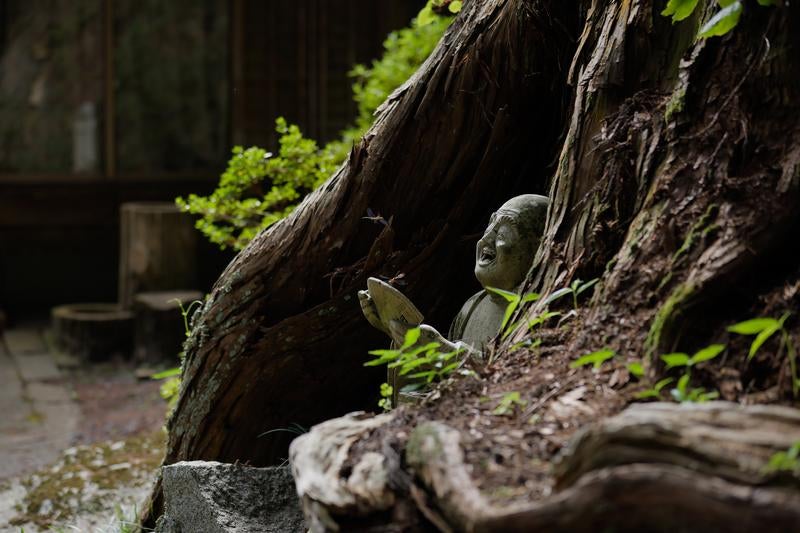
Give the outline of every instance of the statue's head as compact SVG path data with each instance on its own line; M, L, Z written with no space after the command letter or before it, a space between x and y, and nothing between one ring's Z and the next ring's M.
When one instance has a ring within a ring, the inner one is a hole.
M502 289L511 291L516 289L523 281L530 267L543 234L549 198L539 195L527 194L515 197L506 202L491 216L489 224L483 235L476 245L475 275L482 286Z

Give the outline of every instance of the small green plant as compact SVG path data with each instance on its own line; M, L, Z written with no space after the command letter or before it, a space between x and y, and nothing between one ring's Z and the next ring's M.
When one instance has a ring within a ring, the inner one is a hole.
M378 406L382 408L385 411L389 411L392 406L392 398L394 391L393 387L387 383L382 383L380 388L380 392L381 398L378 403Z
M691 368L697 364L713 359L719 355L727 347L722 344L714 344L697 351L694 355L690 356L685 353L678 352L662 355L661 358L669 369L680 367Z
M190 302L188 306L184 307L183 303L179 298L175 298L170 300L170 302L176 302L179 308L179 310L182 316L185 331L185 335L187 338L191 334L190 319L190 315L192 311L195 307L203 305L203 301L199 300L195 300Z
M152 375L150 379L157 380L166 380L161 384L159 392L162 398L167 402L170 409L174 407L177 402L180 390L182 366L176 366ZM185 335L188 339L191 333L190 315L193 309L203 304L203 302L199 300L192 301L188 306L184 306L182 301L177 298L169 301L177 302L183 321ZM178 355L182 365L185 355L181 350Z
M578 296L582 293L591 288L599 281L599 277L586 282L579 279L574 280L569 287L564 287L557 290L552 293L544 300L547 305L567 295L571 295L573 303L573 310L577 312L578 306Z
M651 388L640 392L636 394L636 399L641 399L660 398L661 393L662 389L674 381L674 378L670 377L667 377L655 383L655 385Z
M500 328L504 338L514 331L519 323L509 324L511 318L516 310L522 305L533 302L539 299L540 295L536 293L531 293L523 295L501 289L486 287L488 291L503 297L508 302Z
M262 437L271 434L276 433L280 433L284 432L296 435L300 435L309 432L308 428L296 423L291 423L288 427L284 428L276 428L262 433L257 436Z
M643 377L644 373L644 369L642 363L637 361L627 363L626 368L629 372L629 373L637 378Z
M523 407L527 405L527 401L521 399L520 393L517 391L511 391L503 396L498 404L492 412L493 415L502 416L512 414L517 407Z
M785 322L790 315L787 311L778 320L769 317L752 319L735 324L727 328L728 331L742 335L751 336L756 335L750 346L748 354L748 361L753 358L764 343L777 332L782 330Z
M577 368L591 364L594 371L599 370L604 362L612 358L616 355L615 351L607 348L581 356L570 364L570 368Z
M778 319L766 317L752 319L735 324L726 329L731 332L742 335L755 337L750 346L747 360L750 361L758 352L765 342L777 333L781 334L779 353L786 351L789 360L792 382L793 397L797 397L800 393L800 378L797 367L797 353L790 333L785 327L785 322L792 313L786 312Z
M691 375L691 369L697 364L711 360L715 358L725 350L726 346L722 344L713 344L699 350L690 356L686 353L678 352L662 355L661 357L668 369L679 368L683 368L685 371L684 375L679 378L675 388L670 391L673 398L679 402L695 402L699 403L711 400L716 398L720 395L715 391L709 392L702 388L689 388L689 383Z
M737 25L744 9L742 0L716 0L721 9L710 18L700 29L698 33L698 38L705 38L725 35ZM661 15L672 17L673 23L686 19L693 14L700 0L669 0ZM779 0L756 0L760 6L774 6L779 4Z
M440 343L434 342L417 345L421 335L420 328L411 328L406 333L403 345L397 349L385 349L373 350L368 353L377 357L367 362L363 366L376 366L385 365L389 368L397 368L399 376L405 376L416 381L403 387L400 392L410 392L419 389L436 381L441 381L461 366L463 349L459 349L444 353L439 351ZM381 387L381 399L378 406L387 410L390 406L390 400L394 391L388 383L383 383ZM465 369L464 374L471 373Z
M119 504L115 504L114 509L114 513L119 529L119 533L140 533L142 529L139 524L137 511L135 507L132 511L131 516L126 516L122 508Z
M583 282L579 279L574 280L570 287L571 292L573 301L573 309L577 311L578 307L578 296L582 293L591 288L599 281L599 278L596 278L587 282Z
M790 472L796 475L800 475L800 440L791 445L787 451L777 452L771 456L768 462L763 469L764 473L786 472Z
M689 402L701 403L718 398L719 394L715 391L709 392L702 388L695 388L689 389L690 374L685 373L678 381L675 388L670 391L671 394L675 400L682 403Z

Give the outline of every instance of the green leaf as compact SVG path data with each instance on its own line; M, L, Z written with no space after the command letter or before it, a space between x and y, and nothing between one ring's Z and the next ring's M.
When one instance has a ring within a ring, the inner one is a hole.
M456 14L460 12L464 3L460 0L455 0L448 5L448 9L450 13Z
M406 331L404 342L400 350L404 350L414 345L419 340L421 333L420 328L412 328Z
M455 362L446 366L440 370L440 375L445 376L457 368L460 364L460 362Z
M774 6L778 5L778 1L776 0L757 0L758 4L762 6Z
M719 398L719 392L715 391L711 391L713 392L704 393L706 392L701 393L698 397L698 402L704 402L712 400Z
M684 394L688 385L690 377L688 373L682 376L679 379L676 385L676 389L681 392L682 396Z
M437 342L434 341L424 345L420 345L415 347L409 351L404 351L403 356L406 359L411 359L416 357L423 353L434 352L441 345Z
M529 330L545 322L551 318L562 315L560 312L554 312L548 311L534 317L528 322L527 326Z
M617 353L613 350L609 349L604 349L582 356L570 364L570 368L576 368L592 364L594 369L600 368L603 362L614 357Z
M157 380L163 379L165 378L177 376L181 374L181 367L176 367L152 375L150 379Z
M735 324L727 328L728 331L743 335L755 335L768 328L777 325L778 321L772 318L755 318Z
M430 1L419 13L416 18L415 23L415 27L422 27L431 24L437 20L437 16L434 12L432 8Z
M424 388L424 384L422 383L413 383L403 386L400 390L401 393L405 393L414 392Z
M665 378L657 382L654 386L654 390L659 391L669 384L674 380L674 379L670 377L669 378Z
M556 300L573 292L571 288L567 287L556 290L545 299L545 304L549 304Z
M514 302L510 302L507 306L504 315L503 320L501 324L500 331L506 332L506 327L510 320L514 312L518 308L519 300Z
M714 344L700 350L694 354L688 362L689 367L690 366L706 361L710 360L716 357L724 350L726 346L722 344Z
M521 300L521 296L519 294L509 291L501 289L490 287L486 287L486 290L501 296L507 301L512 303L517 301L517 303Z
M754 357L761 346L773 335L780 329L780 324L776 323L775 325L761 331L755 339L751 345L748 355L748 361Z
M413 378L425 378L429 380L430 382L435 375L435 371L431 370L430 371L426 371L413 374L412 374L408 377Z
M672 368L682 366L687 366L689 362L690 358L688 354L682 353L672 353L670 354L662 355L661 358L667 366L667 368Z
M537 301L540 297L541 296L537 293L528 293L522 297L522 302L523 304L528 303L535 301Z
M669 0L666 8L660 13L664 16L672 16L673 22L681 21L690 16L694 11L698 3L698 0Z
M732 3L715 14L701 29L698 35L699 38L706 38L716 36L721 36L727 33L737 25L743 9L741 2L737 0Z
M599 277L589 281L579 286L576 291L575 290L576 295L580 295L582 293L595 285L599 281Z
M492 414L501 416L512 413L515 406L525 406L528 402L521 399L520 393L517 391L513 391L504 395L497 406L492 412Z
M631 374L637 377L642 377L644 374L644 372L642 364L638 362L631 362L633 363L628 363L626 367Z
M367 353L383 357L384 356L399 356L400 352L399 350L383 349L375 349L377 350L372 350Z
M420 358L415 360L398 366L403 366L399 372L400 375L405 375L418 367L423 365L428 362L425 358Z
M526 303L538 299L539 295L535 293L531 293L523 297L516 293L500 289L489 287L487 287L486 290L501 296L508 302L500 328L500 331L504 333L504 337L511 333L513 329L507 329L510 320L520 303Z

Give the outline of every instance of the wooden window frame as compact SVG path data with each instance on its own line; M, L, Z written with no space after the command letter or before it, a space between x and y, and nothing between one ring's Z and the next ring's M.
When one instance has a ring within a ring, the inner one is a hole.
M171 181L175 182L188 181L216 181L222 169L216 172L205 169L170 172L118 172L116 157L116 138L114 76L114 0L100 0L102 4L103 30L103 47L102 54L104 65L103 107L106 111L103 117L103 127L101 153L103 154L103 171L94 173L40 172L0 172L0 185L25 185L70 183L79 184L93 184L105 181L115 181L121 183L142 183ZM6 37L6 21L7 9L6 0L0 0L0 52L4 47L4 41ZM228 117L232 127L236 122L236 118L231 111L237 106L234 90L231 90ZM235 4L241 4L243 0L235 0L229 5L230 21L235 13ZM235 39L234 33L236 26L229 22L230 39ZM232 70L229 65L228 76L229 87L233 87ZM229 128L229 142L233 128ZM231 55L236 56L235 49Z

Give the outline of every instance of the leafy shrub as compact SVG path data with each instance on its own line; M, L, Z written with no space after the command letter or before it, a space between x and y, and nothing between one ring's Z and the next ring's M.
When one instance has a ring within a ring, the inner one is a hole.
M216 189L208 197L192 194L185 198L177 198L176 203L182 210L200 216L195 225L209 240L223 248L242 249L261 231L290 214L303 198L326 180L345 159L351 147L371 126L376 109L390 94L413 74L435 47L451 20L452 16L439 16L430 12L431 6L442 1L432 0L409 27L390 33L384 43L384 55L369 66L356 65L349 74L354 79L353 95L358 111L354 124L341 132L340 138L321 147L312 139L304 137L298 126L288 123L282 118L276 119L276 130L279 135L279 149L277 155L257 147L244 148L240 146L233 147L233 155ZM460 3L451 2L448 13L454 11L453 4L460 9Z

